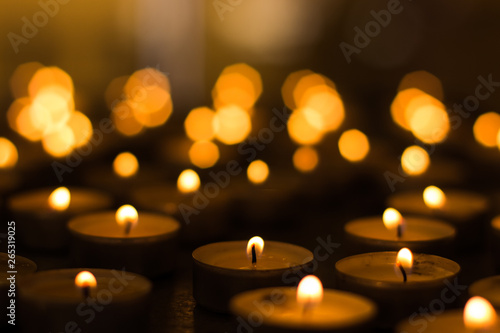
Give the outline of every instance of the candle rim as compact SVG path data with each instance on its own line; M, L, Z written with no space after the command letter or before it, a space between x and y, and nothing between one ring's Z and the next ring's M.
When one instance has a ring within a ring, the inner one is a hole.
M287 319L277 320L273 320L273 316L265 316L264 323L270 326L292 329L299 329L303 330L312 329L344 329L348 327L354 327L361 326L374 319L378 312L378 308L375 302L364 296L352 292L326 288L324 290L324 297L322 301L318 306L324 306L333 305L343 309L346 304L338 299L347 299L354 300L357 305L362 305L366 306L360 318L356 316L347 320L339 322L334 321L335 317L331 316L330 321L320 322L306 322L298 323ZM249 314L244 310L250 310L259 311L253 302L250 302L250 308L242 306L240 303L247 304L246 299L256 299L254 295L270 295L278 290L283 292L290 300L294 304L298 304L295 297L297 288L295 287L278 286L280 287L273 287L261 288L245 291L238 294L231 298L229 306L231 313L245 317Z
M399 281L382 281L378 279L357 276L345 270L346 267L341 267L349 261L359 258L374 256L394 256L394 264L396 263L397 251L381 251L379 252L370 252L349 256L338 260L335 264L335 271L337 276L341 276L348 277L349 280L355 281L360 284L371 286L376 283L379 288L393 288L397 286L404 286L407 288L415 288L417 289L423 285L434 285L438 282L441 283L445 280L456 276L460 273L461 269L460 265L454 261L450 259L435 255L422 253L413 253L414 263L414 271L417 267L417 262L424 258L436 260L445 263L450 270L447 274L440 277L433 278L429 280L421 280L415 281L410 278L404 283L402 279ZM365 262L361 260L363 266L367 266Z
M237 275L242 274L261 274L258 272L283 271L293 269L293 268L306 266L312 262L314 258L313 252L301 246L289 243L278 241L268 240L264 240L265 244L265 251L273 248L277 246L286 246L305 253L303 259L308 259L307 261L303 261L297 265L280 268L259 269L253 270L244 270L237 268L233 268L223 267L211 264L203 260L204 259L202 253L209 249L220 246L223 244L233 246L235 250L241 248L242 254L246 259L246 247L249 240L234 240L232 241L226 241L216 242L200 246L192 252L192 259L199 265L226 272L231 272Z
M468 292L470 296L480 296L488 300L496 309L500 308L500 275L495 275L480 279L472 283L468 288ZM499 296L496 298L491 297L493 294L486 291L487 287L492 287L490 286L495 286L499 292Z

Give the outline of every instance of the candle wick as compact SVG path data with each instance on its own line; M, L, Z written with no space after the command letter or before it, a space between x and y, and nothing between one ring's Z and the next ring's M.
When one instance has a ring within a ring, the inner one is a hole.
M125 224L125 235L129 235L130 232L132 227L132 223L133 222L129 221Z
M407 283L407 275L404 269L404 268L400 262L398 260L397 265L401 272L403 276L403 282Z
M90 297L90 286L84 286L80 289L82 289L82 294L84 299L88 299L86 298Z
M255 245L252 245L251 251L252 255L252 265L256 266L257 257L256 254Z

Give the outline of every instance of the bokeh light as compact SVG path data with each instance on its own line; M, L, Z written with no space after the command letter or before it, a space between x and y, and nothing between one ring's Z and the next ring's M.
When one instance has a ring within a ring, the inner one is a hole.
M405 149L401 157L401 165L403 170L407 175L414 176L420 175L424 173L428 168L430 164L430 158L427 152L422 147L414 145L409 147Z
M500 130L500 115L495 112L488 112L479 116L476 120L473 126L473 130L474 136L477 142L486 147L495 147L497 144L497 137Z
M18 153L17 149L13 143L11 141L4 137L0 137L0 168L4 169L11 168L15 166L18 160Z
M190 111L184 122L184 126L186 134L190 139L194 141L205 140L210 140L214 138L215 132L214 127L214 123L215 111L214 111L207 107L199 107Z
M247 176L250 181L255 184L260 184L266 181L269 175L269 168L267 164L263 161L261 160L253 160L249 165L247 169Z
M215 135L216 139L225 144L230 145L240 143L250 134L252 126L249 114L243 109L235 105L229 105L216 110L213 120L213 127L216 131Z
M409 120L409 126L414 136L423 142L428 143L440 143L446 138L450 129L450 124L448 115L444 107L438 107L434 105L425 105L418 108L416 108Z
M432 74L428 72L423 70L418 71L410 72L403 77L398 87L398 91L402 91L406 89L416 88L430 95L439 100L443 100L443 87L441 82L439 78Z
M287 127L290 138L296 143L300 145L313 145L318 143L322 140L324 133L324 129L323 118L319 112L310 108L301 108L293 111L288 120Z
M9 82L12 94L16 99L19 98L26 97L29 95L28 90L28 86L30 81L35 73L40 69L44 67L41 63L37 62L29 62L21 64L17 67L11 76Z
M363 160L369 152L370 148L369 141L365 134L360 131L356 129L352 129L344 132L341 136L338 143L340 154L346 159L351 162L357 162Z
M293 155L293 163L295 168L299 171L305 173L313 171L317 166L319 162L319 157L317 151L313 147L307 146L304 146L297 148Z
M218 160L220 155L219 150L216 144L210 141L203 140L194 142L189 150L189 158L192 164L200 168L208 168L213 166Z
M123 178L128 178L134 176L138 171L139 167L139 163L135 155L129 152L122 152L116 156L113 162L113 169L115 173L119 176Z
M200 179L198 175L194 170L190 169L185 169L187 170L182 171L178 178L177 183L178 190L182 193L192 193L198 190L200 186Z

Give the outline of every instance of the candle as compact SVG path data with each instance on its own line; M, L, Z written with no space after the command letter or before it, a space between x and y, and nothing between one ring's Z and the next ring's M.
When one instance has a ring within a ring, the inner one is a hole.
M408 316L419 309L419 306L428 306L429 302L441 297L441 293L456 277L460 270L460 265L448 259L428 254L415 254L410 257L401 258L405 251L399 254L395 252L375 252L356 255L344 258L335 264L338 288L343 290L355 292L370 298L379 305L380 313L378 320L380 326L391 325L395 320Z
M274 287L245 291L235 296L231 301L231 312L238 317L238 324L247 331L258 332L355 332L365 330L368 324L375 317L377 309L375 304L366 298L352 293L329 289L323 290L321 282L316 276L308 275L302 279L297 288L291 287ZM254 318L258 316L263 319L256 323Z
M447 223L435 219L413 216L403 218L397 210L388 207L382 218L378 217L368 217L354 220L347 223L344 227L348 241L351 243L353 252L358 253L373 251L396 250L406 246L418 252L445 253L450 252L455 235L455 228Z
M73 239L73 255L79 264L94 267L124 269L151 277L165 274L174 268L178 244L178 235L180 224L172 218L158 214L138 212L131 205L124 205L116 212L108 211L82 215L73 219L67 224Z
M488 300L495 308L500 309L500 275L496 275L498 276L493 276L481 279L477 281L470 285L468 291L471 296L480 296Z
M32 261L24 257L13 254L0 253L0 315L2 319L0 323L0 327L7 327L11 321L10 325L16 325L16 310L17 306L16 301L16 280L33 274L37 269L37 265Z
M188 169L180 173L177 182L177 186L166 184L159 184L148 186L143 186L138 188L132 192L131 197L132 202L142 209L160 212L169 215L182 222L181 236L183 241L190 244L200 244L220 237L227 229L227 212L229 205L229 197L223 186L220 186L219 180L207 183L202 187L198 175L194 170Z
M401 321L396 328L396 332L415 333L424 331L428 333L434 333L451 332L458 333L485 332L496 333L500 332L500 327L498 321L498 317L494 309L488 301L481 297L472 297L466 304L464 310L460 309L448 310L436 316L432 316L433 320L427 320L420 323L410 322L407 320Z
M18 298L19 302L19 324L22 332L97 332L142 332L147 325L148 311L148 299L152 286L151 282L142 276L122 270L91 269L87 270L75 269L62 269L58 270L41 271L19 282Z
M69 236L66 226L68 220L72 217L81 214L106 208L111 206L112 201L109 196L98 191L80 188L69 188L62 187L57 189L49 188L43 188L17 194L9 198L7 204L16 223L16 235L21 244L34 249L54 250L58 250L68 246Z
M198 247L192 254L194 263L193 280L193 294L198 304L218 312L227 312L229 301L234 295L246 290L276 286L290 285L295 280L289 278L295 274L299 274L301 270L307 270L312 263L313 254L307 249L291 244L273 241L263 241L260 237L251 239L251 241L231 241L214 243Z
M457 239L456 243L464 249L476 248L485 242L482 243L484 227L485 217L489 209L488 199L482 195L477 193L459 190L448 190L444 191L434 186L429 186L423 192L417 191L410 191L397 193L389 197L387 201L390 206L394 207L404 213L409 214L432 217L444 220L454 225L457 231Z

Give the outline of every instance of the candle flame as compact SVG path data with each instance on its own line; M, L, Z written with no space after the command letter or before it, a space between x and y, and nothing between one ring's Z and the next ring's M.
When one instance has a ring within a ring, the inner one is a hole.
M139 164L137 158L132 153L128 152L123 152L116 156L113 162L113 169L116 174L121 177L126 178L130 177L136 174L139 168Z
M190 169L185 169L187 170L182 171L178 178L177 185L178 188L180 192L185 193L190 193L194 192L198 190L200 186L200 179L198 175L194 170Z
M66 210L69 206L71 197L70 192L66 187L59 187L50 194L48 201L51 208L58 211L62 211Z
M266 181L269 175L269 168L267 164L263 161L261 160L256 160L252 162L251 162L249 166L248 165L247 174L248 178L252 183L256 184L260 184Z
M130 229L135 226L138 222L138 213L136 209L132 206L130 205L122 205L116 212L115 217L116 221L119 225L124 226L129 229Z
M446 197L443 191L439 188L435 186L429 186L424 190L423 195L424 201L427 207L434 209L438 209L443 207L445 205L446 201Z
M399 225L403 225L403 218L401 214L396 209L392 208L388 208L384 211L383 216L383 222L386 228L390 230L396 229Z
M408 274L412 272L411 271L413 267L413 255L411 251L407 248L402 248L398 253L396 259L396 271L403 269L407 275Z
M75 285L80 288L84 288L89 287L91 288L96 287L97 284L95 276L90 272L88 271L82 271L77 274L77 275L75 279Z
M264 246L264 241L261 237L257 236L254 236L248 241L247 248L246 252L248 257L251 258L252 256L252 247L255 246L255 252L257 257L261 256L263 252Z
M296 298L298 303L304 305L304 307L310 307L320 303L323 297L323 287L321 281L316 276L312 275L308 275L303 278L300 282L297 288L297 294Z
M477 296L469 299L465 306L464 311L464 323L467 328L473 330L482 330L489 329L493 328L496 324L497 319L497 315L494 309L490 303L485 299L481 297Z

